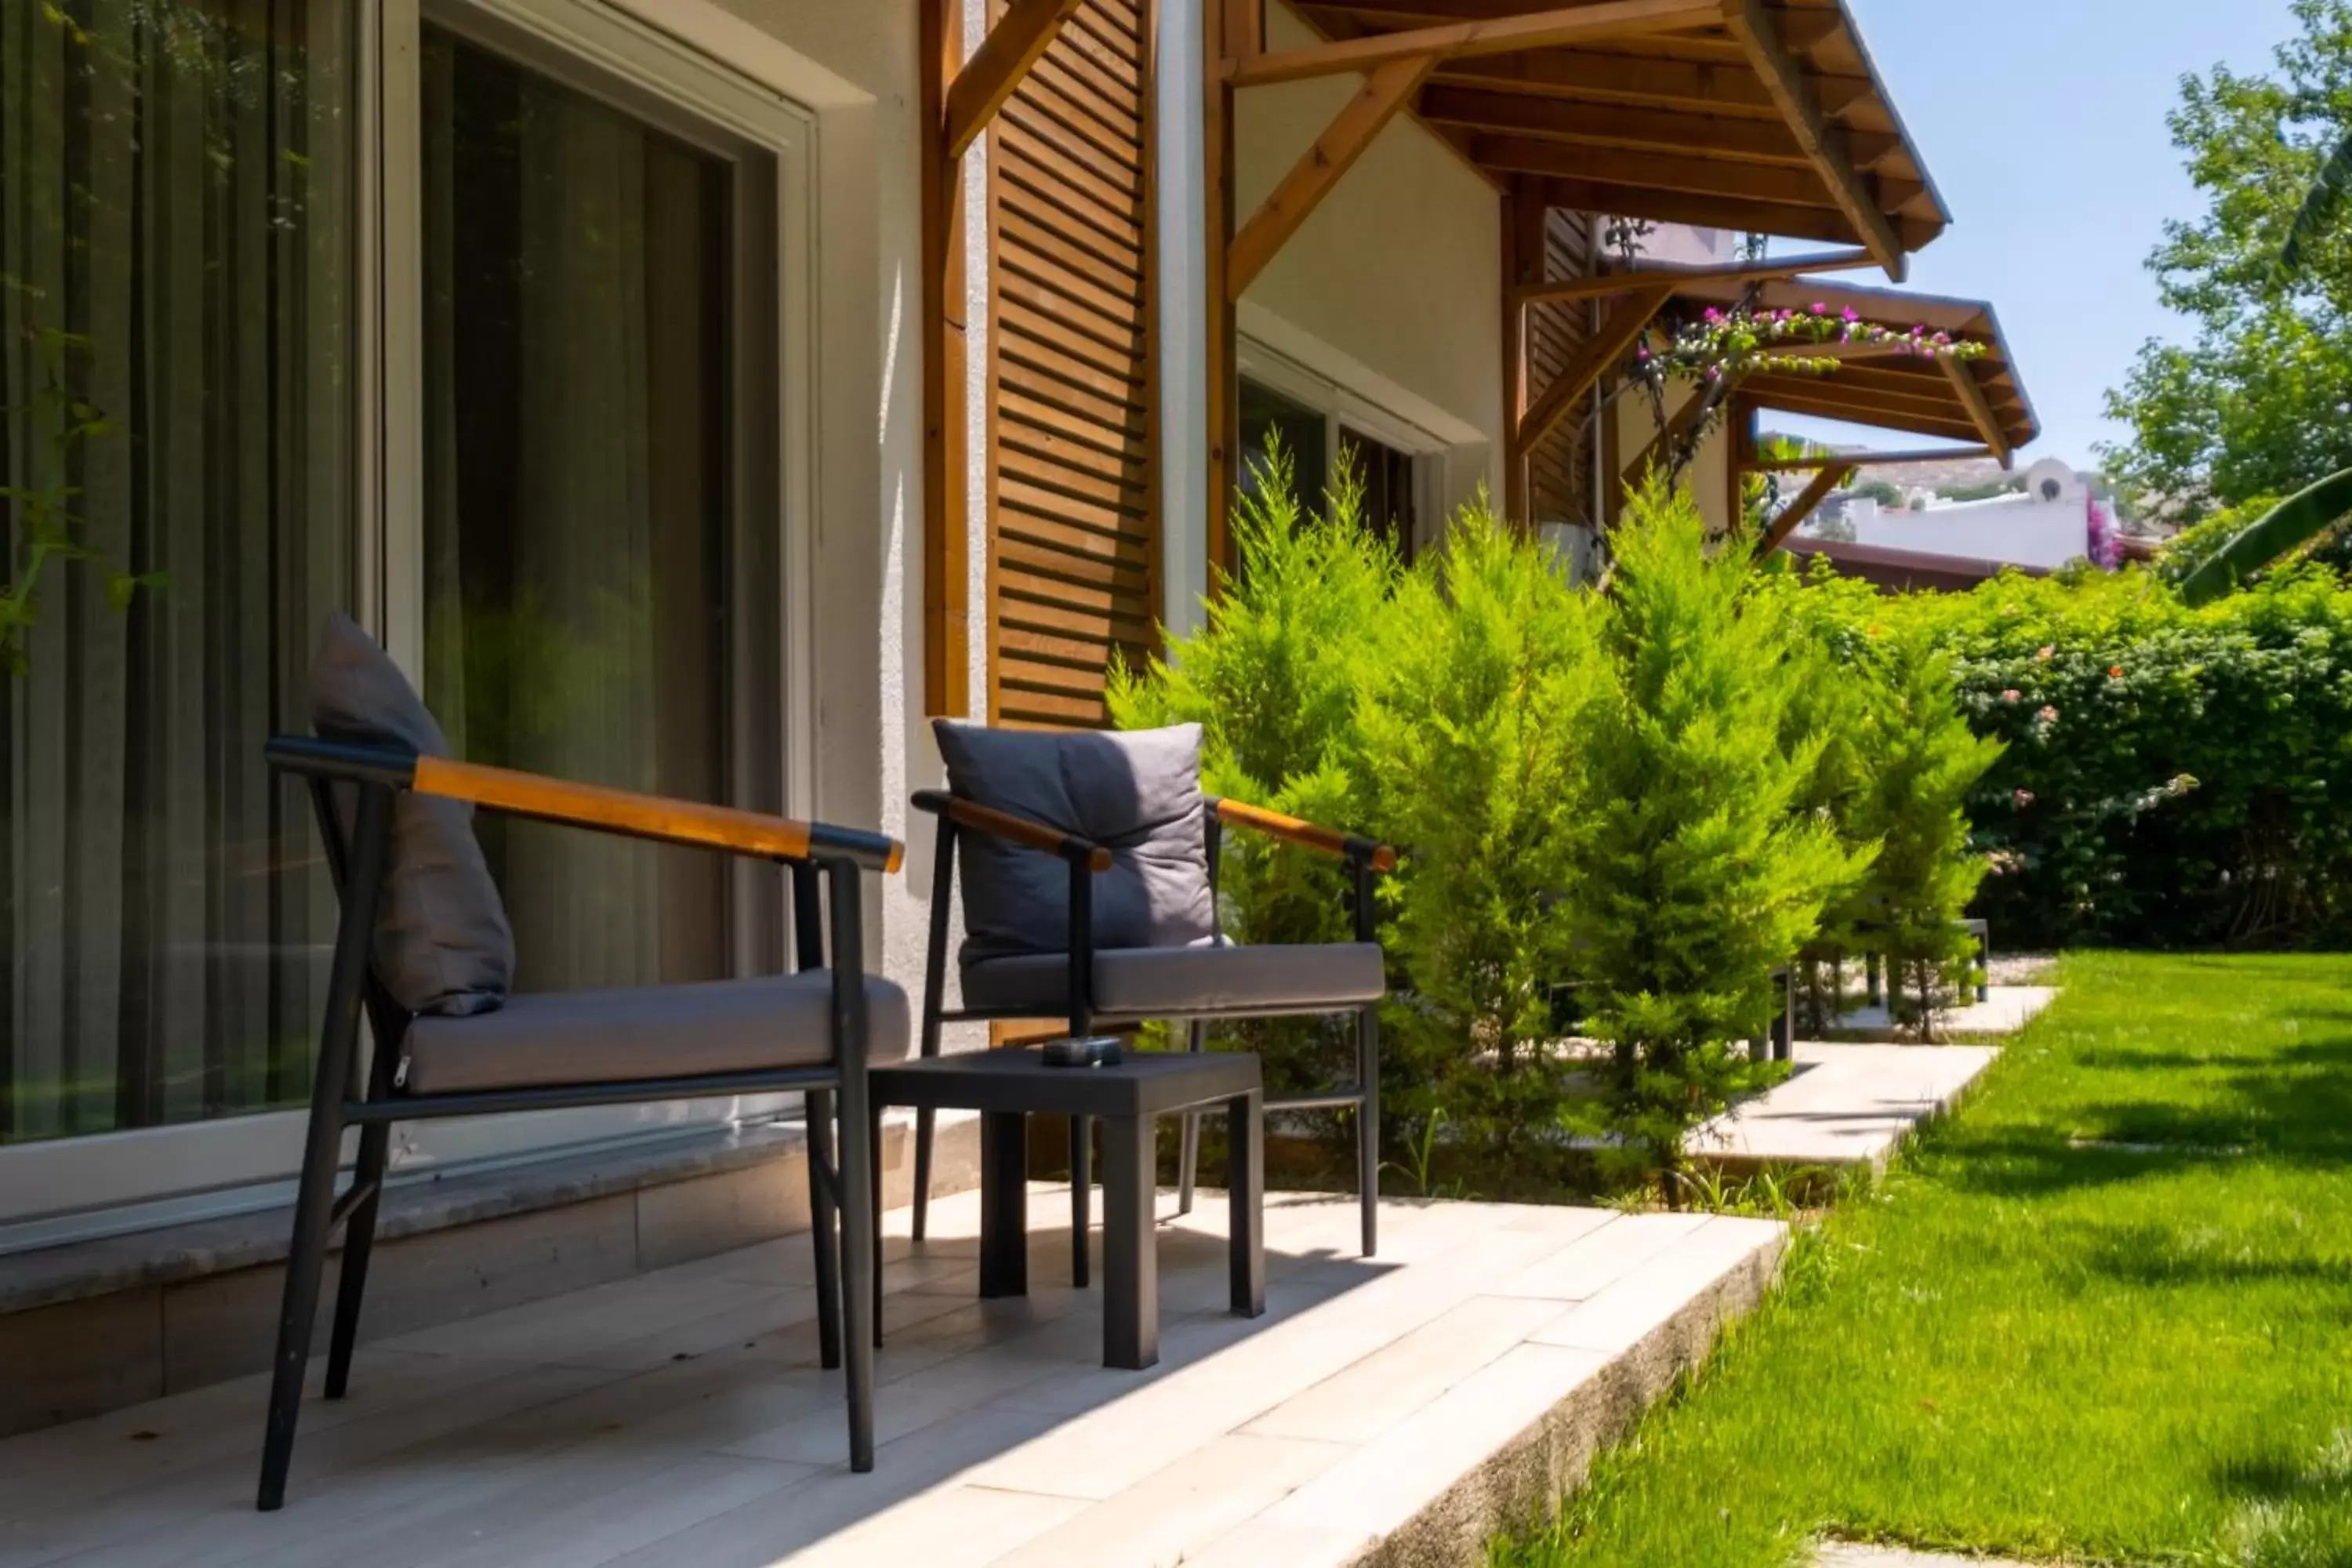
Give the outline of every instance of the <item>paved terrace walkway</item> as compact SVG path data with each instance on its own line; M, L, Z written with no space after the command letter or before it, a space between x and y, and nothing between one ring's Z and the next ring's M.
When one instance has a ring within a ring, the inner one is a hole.
M1694 1159L1735 1173L1767 1167L1884 1168L1896 1149L1921 1123L1948 1112L2000 1054L1993 1047L1797 1043L1790 1079L1691 1133L1685 1144Z
M817 1371L804 1236L362 1347L349 1401L307 1405L289 1508L273 1517L249 1511L264 1387L248 1378L0 1443L0 1565L354 1568L825 1564L1192 1564L1216 1568L1480 1563L1488 1531L1549 1500L1768 1284L1785 1237L1779 1225L1735 1218L1448 1203L1384 1203L1381 1258L1354 1258L1355 1200L1269 1194L1269 1315L1253 1322L1228 1317L1221 1197L1161 1229L1162 1365L1145 1373L1099 1366L1099 1292L1067 1289L1066 1190L1041 1186L1033 1198L1033 1296L1019 1301L975 1301L977 1198L966 1194L934 1207L935 1239L915 1250L895 1211L875 1473L848 1474L839 1377Z

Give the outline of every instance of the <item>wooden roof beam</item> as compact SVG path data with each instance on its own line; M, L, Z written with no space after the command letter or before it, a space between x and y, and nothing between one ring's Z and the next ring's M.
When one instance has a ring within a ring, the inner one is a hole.
M1882 453L1844 453L1825 457L1791 458L1760 458L1746 465L1750 472L1779 472L1812 470L1833 464L1857 468L1952 461L1968 461L1994 456L1990 447L1964 447L1936 449L1909 449Z
M1556 97L1437 82L1424 89L1415 110L1421 119L1433 124L1495 133L1530 135L1569 142L1741 160L1746 162L1811 164L1797 140L1778 121L1587 102ZM1849 136L1849 154L1865 168L1902 147L1900 139L1890 136Z
M1386 125L1404 109L1435 64L1434 57L1424 55L1385 62L1370 71L1360 89L1235 234L1226 254L1225 282L1227 300L1237 300Z
M1577 7L1417 28L1228 60L1222 66L1226 79L1237 88L1371 69L1410 58L1454 59L1585 44L1718 24L1717 0L1606 0Z
M1655 187L1550 176L1541 182L1542 194L1549 205L1609 216L1645 218L1659 223L1689 224L1843 244L1855 243L1857 237L1842 209L1663 190Z
M1520 424L1512 445L1514 455L1524 456L1556 427L1580 398L1603 377L1635 343L1675 291L1672 284L1652 283L1629 293L1584 342L1574 359L1534 402Z
M1648 280L1673 280L1679 286L1700 281L1717 281L1737 284L1780 279L1812 273L1839 271L1875 266L1875 259L1865 250L1822 253L1718 266L1661 264L1532 286L1517 290L1517 297L1523 303L1555 302L1604 297L1628 292Z
M959 160L992 120L1085 0L1009 0L1008 8L958 74L947 91L942 131L946 158Z
M1803 70L1760 0L1721 0L1721 20L1744 49L1790 129L1808 153L1832 199L1848 218L1862 244L1875 256L1892 280L1903 282L1907 273L1907 247L1844 148L1841 136L1803 74Z
M1612 148L1575 145L1534 137L1479 135L1471 142L1472 156L1486 166L1523 174L1589 181L1743 201L1754 199L1791 206L1831 206L1811 168Z
M1851 480L1857 468L1852 464L1825 466L1796 500L1769 523L1757 542L1756 554L1759 559L1780 548L1807 519L1813 515L1833 492Z
M1970 363L1955 356L1943 356L1942 368L1988 447L1999 457L2004 470L2014 468L2014 453L2003 426L1997 417Z

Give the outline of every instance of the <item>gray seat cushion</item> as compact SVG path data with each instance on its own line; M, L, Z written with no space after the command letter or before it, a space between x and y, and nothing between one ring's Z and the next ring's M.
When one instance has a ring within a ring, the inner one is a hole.
M1381 949L1375 943L1286 946L1211 945L1097 950L1093 972L1094 1007L1098 1014L1143 1018L1219 1012L1337 1011L1381 999L1385 990ZM1012 955L968 965L962 970L963 1005L979 1010L1033 1009L1047 1016L1066 1011L1069 961L1066 953Z
M472 1016L421 1016L412 1025L405 1044L405 1090L412 1094L440 1094L815 1067L829 1063L830 971L815 970L791 975L635 988L516 995L499 1010ZM901 988L877 976L866 977L869 1063L895 1062L907 1057L909 1034L908 999Z
M1206 853L1204 803L1199 782L1201 731L1198 725L1119 733L1008 731L938 721L934 723L952 794L1097 842L1111 850L1113 868L1092 879L1093 940L1102 948L1179 948L1213 939L1214 924ZM993 958L1066 950L1068 945L1068 866L1054 855L969 830L959 836L966 935L961 957L967 966Z
M498 1008L509 994L515 958L514 941L505 909L473 831L471 805L402 793L396 801L389 861L374 937L374 966L380 982L399 1005L415 1015L468 1016ZM447 757L446 736L384 649L347 616L336 615L324 626L311 670L310 698L311 726L321 739ZM352 831L356 792L338 792L344 832Z

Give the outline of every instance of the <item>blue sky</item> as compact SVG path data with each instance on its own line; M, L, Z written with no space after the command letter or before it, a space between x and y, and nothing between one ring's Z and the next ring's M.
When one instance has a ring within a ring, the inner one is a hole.
M2294 30L2285 0L1848 0L1894 100L1956 220L1946 235L1914 258L1909 287L1994 302L2046 432L2025 458L2056 457L2089 468L2094 443L2121 436L2101 415L2105 390L2120 383L2139 344L2150 336L2182 336L2181 325L2158 304L2154 279L2143 266L2165 219L2201 210L2164 125L2182 76L2224 61L2240 69L2268 68L2271 49ZM1774 427L1839 436L1834 427L1773 418ZM1852 437L1889 445L1874 433Z

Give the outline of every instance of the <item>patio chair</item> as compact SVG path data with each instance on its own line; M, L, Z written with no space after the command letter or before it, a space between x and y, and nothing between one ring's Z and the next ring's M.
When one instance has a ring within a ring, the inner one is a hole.
M339 1226L344 1236L324 1394L340 1399L348 1383L394 1123L424 1119L801 1090L806 1097L821 1362L846 1370L851 1468L873 1468L873 1297L877 1173L865 1075L868 1063L906 1056L909 1006L900 989L862 972L861 874L898 870L902 846L877 834L666 799L452 761L443 733L382 647L340 616L327 626L310 679L313 738L278 736L266 746L273 768L306 778L341 905L282 1302L257 1506L266 1511L282 1506L330 1237ZM795 972L771 977L510 997L512 932L470 822L475 806L556 824L773 860L789 868L796 938ZM374 1043L363 1089L352 1093L362 1008ZM336 1195L342 1132L360 1128L353 1181Z
M1354 1109L1363 1255L1377 1250L1379 1070L1378 1005L1385 993L1384 962L1375 934L1370 878L1395 866L1394 851L1368 839L1202 794L1199 777L1200 726L1127 732L1016 731L940 721L934 722L950 788L917 793L913 804L940 818L919 1054L937 1057L943 1021L1064 1018L1073 1037L1157 1019L1186 1024L1191 1050L1202 1050L1216 1020L1347 1015L1355 1022L1355 1087L1265 1100L1265 1110ZM1215 877L1223 827L1243 827L1346 859L1353 871L1355 942L1309 945L1234 945L1221 933ZM1072 1126L1073 1281L1087 1285L1090 1128L1082 1118ZM942 1009L950 899L961 862L966 935L959 956L962 1007ZM924 1236L934 1127L931 1112L918 1111L913 1235ZM1186 1116L1180 1173L1183 1205L1189 1208L1198 1147L1198 1118Z

